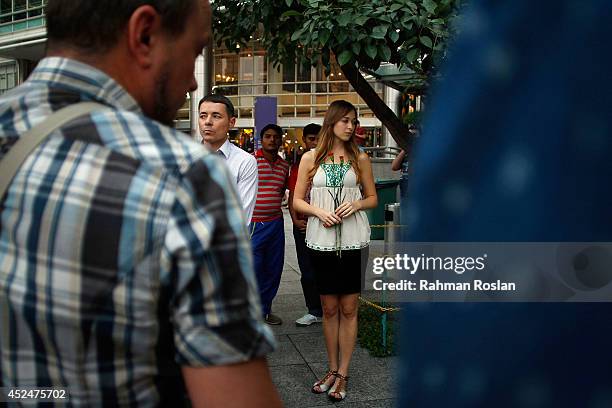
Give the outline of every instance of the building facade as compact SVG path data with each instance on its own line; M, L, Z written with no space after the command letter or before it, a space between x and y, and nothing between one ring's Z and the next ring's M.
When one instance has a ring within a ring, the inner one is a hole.
M185 103L178 113L175 124L178 129L197 137L197 103L200 98L212 91L219 92L229 97L235 105L238 116L236 126L231 135L233 141L248 150L252 147L254 136L254 101L259 96L271 96L277 99L277 124L285 130L285 150L290 153L300 148L301 129L310 122L321 123L326 110L331 102L338 99L348 100L356 106L366 146L396 145L383 130L380 122L343 76L339 67L333 60L330 75L326 76L322 66L305 68L299 64L285 65L275 68L262 49L253 44L244 49L230 50L220 47L208 52L196 62L195 75L199 85L198 90L188 95ZM45 0L0 0L0 94L24 81L44 54L46 35L44 12ZM369 81L381 98L393 109L397 109L398 92L373 79Z

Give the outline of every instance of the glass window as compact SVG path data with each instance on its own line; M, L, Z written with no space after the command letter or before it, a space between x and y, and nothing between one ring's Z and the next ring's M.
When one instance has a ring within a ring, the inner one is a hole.
M23 20L27 18L26 7L27 9L27 0L14 0L14 21L21 20Z
M297 67L297 75L296 79L298 83L296 86L297 93L311 93L311 84L310 82L312 77L311 73L311 69L310 65L299 64Z
M234 53L229 53L225 49L226 53L215 53L214 58L214 81L215 85L224 88L231 85L236 85L238 82L238 78L239 56ZM229 92L226 94L237 94L237 92Z
M0 95L7 91L13 88L17 85L17 66L16 62L8 62L0 65Z
M316 67L316 71L315 77L317 82L316 85L316 93L327 93L328 91L328 84L326 83L327 79L324 72L324 67L320 64Z
M4 23L11 22L12 20L12 1L10 0L0 0L0 23Z
M34 17L42 15L42 4L42 0L29 0L29 6L28 8L30 9L28 13L29 17Z
M288 64L283 66L282 70L283 74L282 79L283 83L282 87L283 91L294 93L295 91L295 84L294 86L295 78L295 64Z
M256 94L265 94L267 89L263 86L267 81L267 62L266 58L265 51L261 50L257 50L253 52L254 58L254 79L256 84L261 84L256 89Z

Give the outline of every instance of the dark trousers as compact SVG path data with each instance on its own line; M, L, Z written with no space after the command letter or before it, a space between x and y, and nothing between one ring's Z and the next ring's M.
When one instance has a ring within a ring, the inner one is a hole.
M252 247L255 272L264 315L271 313L271 305L273 300L277 293L280 283L284 260L284 251L285 245L284 226L283 217L267 222L255 222L250 225Z
M297 258L301 275L301 279L300 280L308 313L318 317L322 317L322 309L319 294L316 288L313 266L312 265L305 241L305 233L293 226L293 232L296 248Z

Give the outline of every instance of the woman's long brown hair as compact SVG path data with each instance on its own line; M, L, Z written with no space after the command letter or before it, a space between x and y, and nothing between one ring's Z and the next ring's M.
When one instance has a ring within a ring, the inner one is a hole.
M322 127L319 133L319 142L315 150L315 159L313 168L309 171L309 179L312 180L319 166L325 162L329 153L333 148L335 136L333 132L334 125L344 117L351 109L355 114L355 119L357 119L357 112L355 106L349 102L344 100L337 100L332 102L327 111L324 118ZM348 162L349 160L356 174L358 183L360 179L360 170L358 159L360 151L354 139L356 125L349 140L344 143Z

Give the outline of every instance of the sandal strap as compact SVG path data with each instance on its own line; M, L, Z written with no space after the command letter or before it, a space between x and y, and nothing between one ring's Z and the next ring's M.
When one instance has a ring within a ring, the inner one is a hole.
M346 381L344 382L348 382L349 376L347 375L348 376L343 376L343 375L337 372L336 371L335 375L337 378L341 378L339 379Z
M331 398L336 401L340 401L344 399L346 395L346 388L349 377L336 373L337 380L338 379L328 393ZM337 395L337 397L333 395Z
M338 374L337 370L329 370L323 378L315 383L315 386L319 386L324 384L329 378L333 376L337 376Z

